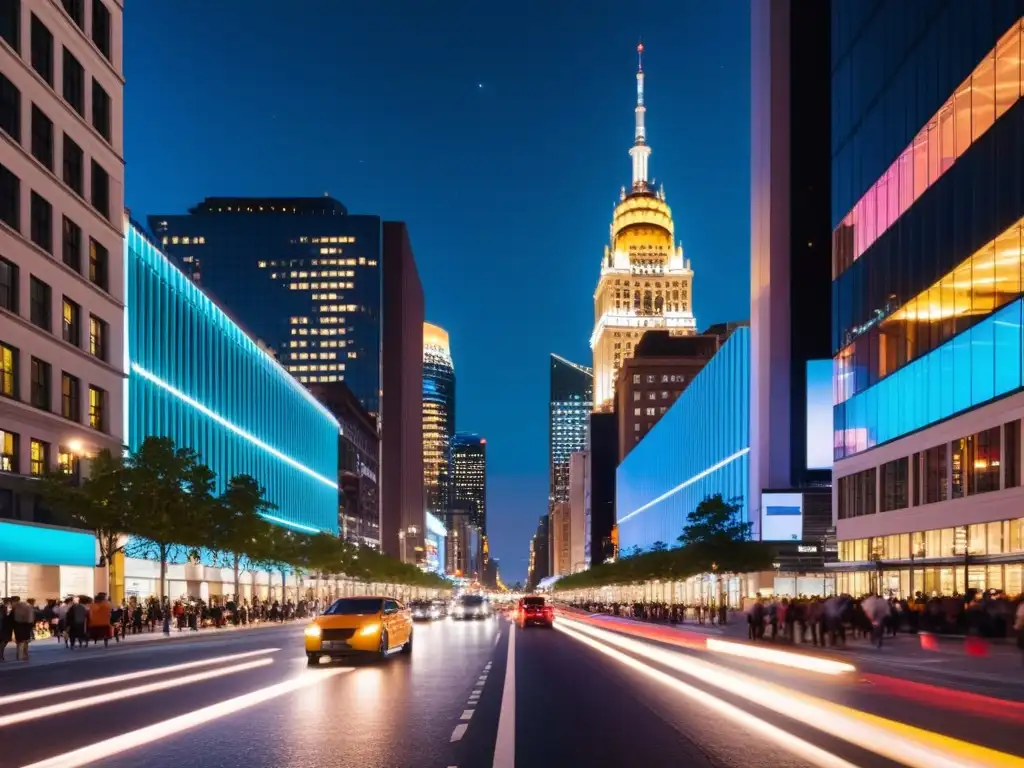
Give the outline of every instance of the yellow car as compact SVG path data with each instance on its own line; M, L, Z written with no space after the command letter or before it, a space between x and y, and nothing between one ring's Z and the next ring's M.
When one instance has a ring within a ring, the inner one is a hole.
M411 654L413 639L413 623L409 611L398 601L392 598L377 596L339 598L305 629L305 649L309 666L316 665L324 655L331 658L361 654L374 654L383 657L399 647L404 654Z

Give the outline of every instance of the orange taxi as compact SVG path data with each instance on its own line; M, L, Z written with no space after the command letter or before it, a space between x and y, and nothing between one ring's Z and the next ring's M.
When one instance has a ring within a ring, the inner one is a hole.
M411 653L413 640L413 622L409 611L397 599L381 596L339 598L321 614L305 629L304 638L307 661L310 666L318 664L322 657L336 658L361 654L373 654L383 658L398 649L405 654Z

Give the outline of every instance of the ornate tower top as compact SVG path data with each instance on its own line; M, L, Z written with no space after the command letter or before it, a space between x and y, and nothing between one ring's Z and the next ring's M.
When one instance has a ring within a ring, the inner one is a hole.
M648 176L648 163L651 150L646 141L644 93L644 84L643 57L644 47L642 42L637 46L638 62L638 68L636 76L637 84L637 100L635 108L635 137L634 144L629 153L632 159L633 174L632 183L632 192L651 192Z

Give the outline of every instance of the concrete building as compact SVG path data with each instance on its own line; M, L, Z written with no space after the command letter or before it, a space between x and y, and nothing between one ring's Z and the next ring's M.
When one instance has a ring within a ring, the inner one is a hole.
M625 361L618 374L616 385L616 408L619 456L620 463L658 421L719 348L721 338L716 335L672 336L666 331L648 331L636 346L633 357Z
M104 447L116 450L126 441L122 404L124 384L123 129L122 7L112 0L83 3L23 2L9 0L0 7L0 266L0 519L54 526L64 523L39 506L34 477L57 467L73 475L86 472L87 456ZM91 592L95 550L91 535L54 528L4 524L0 534L0 593L55 596L71 589Z
M589 548L587 544L590 536L589 526L591 515L591 467L589 451L582 451L573 454L570 460L570 543L569 562L570 572L574 573L587 568L586 555Z
M571 565L571 510L569 502L559 502L554 505L550 514L550 522L549 573L553 576L559 576L566 575L572 572Z

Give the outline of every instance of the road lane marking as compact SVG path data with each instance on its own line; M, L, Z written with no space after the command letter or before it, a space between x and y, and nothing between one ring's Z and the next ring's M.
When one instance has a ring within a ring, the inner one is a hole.
M495 637L494 644L492 644L496 647L497 646L499 641L500 641L501 635L500 630L496 635Z
M138 696L171 688L212 679L273 664L273 659L260 659L241 664L157 682L46 706L6 715L0 717L0 728L20 723L47 717L114 701Z
M899 763L917 768L965 768L975 767L1024 768L1024 759L984 747L865 713L721 667L694 657L630 639L620 634L565 620L573 628L586 635L670 668L727 692Z
M463 710L460 720L470 720L472 717L475 710L471 709Z
M515 693L515 626L511 625L509 629L508 647L506 667L494 754L493 768L515 768L515 710L516 706Z
M473 695L477 695L478 696L482 693L482 689L475 689L472 693Z
M142 728L126 733L41 761L22 767L27 768L79 768L169 737L220 718L239 712L283 695L297 691L340 674L351 672L353 668L337 668L303 674L289 680L206 707Z
M105 686L142 678L174 673L224 662L232 662L277 652L280 648L270 648L261 650L223 656L191 662L93 679L77 683L54 686L6 696L0 698L0 706L77 691L89 688Z
M450 738L450 742L455 742L461 740L463 736L468 728L468 723L461 723L456 725Z
M673 689L677 692L696 701L708 709L735 721L746 730L755 732L791 753L820 768L856 768L856 766L765 721L751 715L739 708L643 663L609 646L561 625L555 627L568 636L618 661L624 665Z

